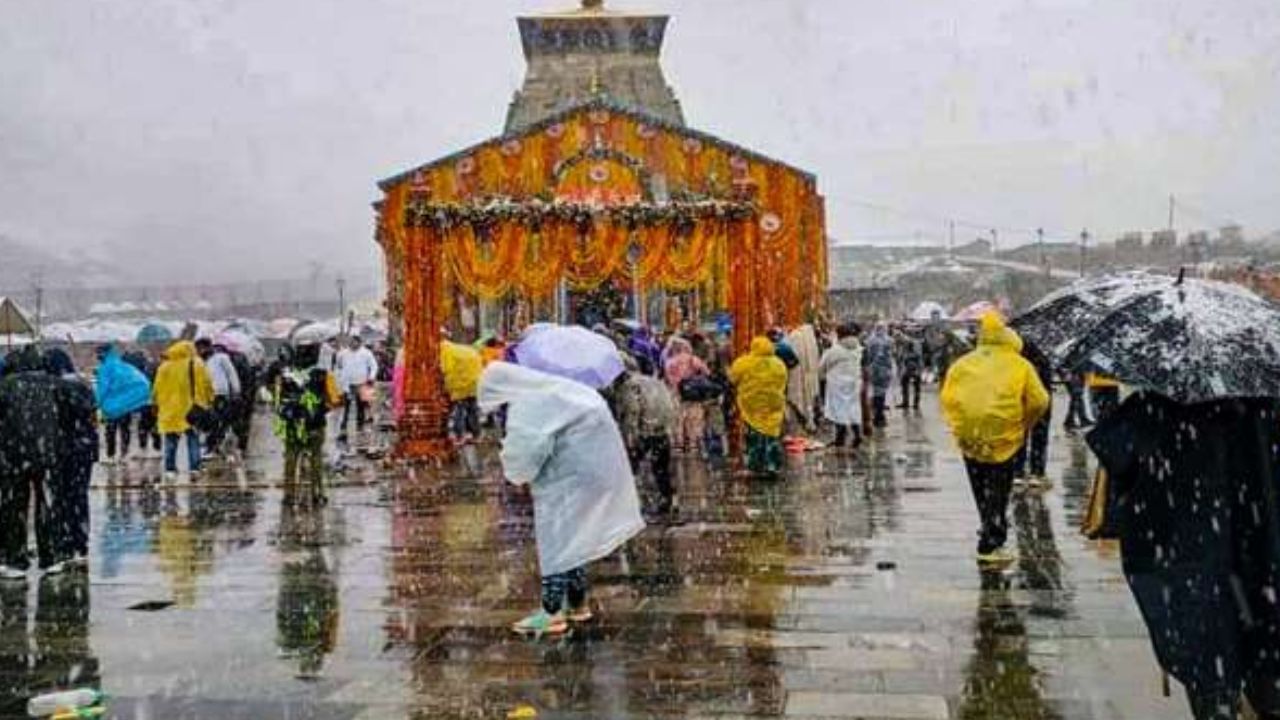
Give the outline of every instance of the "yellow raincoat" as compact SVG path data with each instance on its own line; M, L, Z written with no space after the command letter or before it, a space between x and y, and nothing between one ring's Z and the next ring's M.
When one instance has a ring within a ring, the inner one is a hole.
M776 437L781 435L786 402L788 374L785 364L777 357L773 343L764 337L756 337L752 341L749 353L737 359L729 369L729 378L735 387L737 408L743 419L751 428L762 434Z
M195 404L208 409L213 404L214 392L208 372L203 363L196 355L194 344L188 340L172 344L164 354L164 361L158 368L152 390L152 398L158 413L158 432L162 434L183 434L191 427L186 418Z
M1023 446L1026 432L1048 410L1050 397L1032 365L1021 356L1022 341L1014 331L1006 327L997 314L989 313L981 318L977 348L952 364L946 376L941 393L943 413L964 456L982 463L997 464L1008 460Z
M455 402L476 397L479 378L484 367L480 352L472 347L443 340L441 347L441 366L446 391L451 401Z

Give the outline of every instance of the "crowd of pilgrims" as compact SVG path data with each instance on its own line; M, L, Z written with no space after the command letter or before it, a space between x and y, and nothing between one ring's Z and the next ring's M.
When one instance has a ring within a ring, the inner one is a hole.
M324 446L331 414L341 409L338 440L346 444L352 420L357 433L367 433L373 422L373 389L378 381L391 379L373 350L356 338L339 350L336 339L289 345L268 365L207 339L174 342L156 359L140 347L123 352L112 344L96 347L92 372L80 373L67 350L29 345L10 352L0 360L0 580L25 578L31 563L27 534L35 526L36 565L44 575L86 565L89 533L89 487L94 464L116 465L132 453L134 458L162 458L164 481L176 481L183 469L192 480L199 478L208 459L237 464L248 454L256 405L266 399L273 407L273 431L284 447L284 485L287 503L325 503ZM185 443L185 463L178 455Z

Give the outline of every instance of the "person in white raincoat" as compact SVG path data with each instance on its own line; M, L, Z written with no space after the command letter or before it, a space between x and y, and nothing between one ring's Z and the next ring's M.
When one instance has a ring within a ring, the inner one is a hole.
M565 633L569 622L583 622L592 618L587 601L586 565L615 551L644 528L637 491L622 436L603 398L585 384L504 362L494 362L482 373L477 402L486 413L506 405L506 433L500 455L506 479L515 485L530 485L534 504L535 532L542 583L542 609L512 626L517 633L537 635Z
M821 354L814 327L810 324L805 324L792 331L787 337L787 341L799 358L799 365L789 371L787 391L788 414L791 433L812 432L815 428L815 407L819 392L819 379Z
M835 447L842 447L847 437L851 435L850 443L855 449L861 442L862 409L861 398L863 349L858 339L856 327L842 326L837 329L837 342L823 353L820 365L821 374L826 382L823 415L836 426Z

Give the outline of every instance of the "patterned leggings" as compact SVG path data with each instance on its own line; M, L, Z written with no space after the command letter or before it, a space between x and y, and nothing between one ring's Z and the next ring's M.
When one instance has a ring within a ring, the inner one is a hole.
M580 608L585 604L588 588L588 581L585 568L581 567L569 571L542 577L542 602L544 610L550 615L564 610Z

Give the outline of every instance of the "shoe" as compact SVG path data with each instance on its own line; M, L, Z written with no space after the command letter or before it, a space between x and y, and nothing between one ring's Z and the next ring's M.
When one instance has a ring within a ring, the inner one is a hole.
M517 622L511 626L512 631L519 635L540 638L545 635L558 636L568 631L568 624L563 613L550 614L541 609L536 612Z
M68 565L67 561L60 561L41 569L44 576L52 576L62 574L68 569Z
M1001 565L1014 562L1017 558L1015 553L1005 548L999 548L988 553L979 553L977 556L977 562L981 565Z
M1028 478L1022 476L1018 476L1013 478L1012 485L1015 488L1024 488L1028 486Z
M567 621L573 623L587 623L594 619L594 615L590 608L589 604L585 604L578 608L570 608L566 615Z
M175 471L165 471L163 474L163 479L166 481L175 482L179 479L179 474Z
M26 571L12 566L4 565L0 565L0 580L25 580L27 576Z

